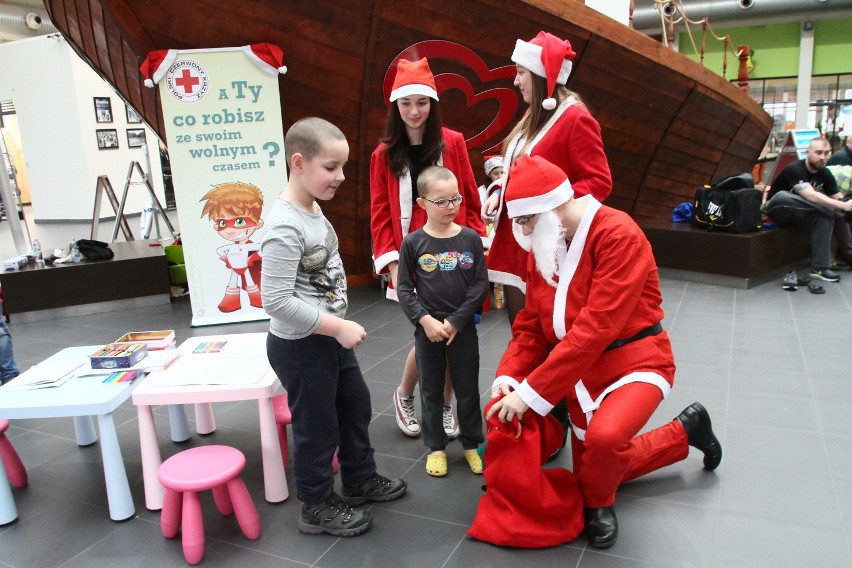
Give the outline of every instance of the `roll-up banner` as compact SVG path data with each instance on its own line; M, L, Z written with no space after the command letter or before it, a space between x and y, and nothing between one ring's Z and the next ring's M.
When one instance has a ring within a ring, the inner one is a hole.
M287 181L278 75L285 72L282 49L270 44L256 44L249 46L228 48L156 51L149 53L141 68L148 87L158 84L166 135L192 309L191 326L210 325L267 319L260 296L261 259L259 249L264 230L264 216Z

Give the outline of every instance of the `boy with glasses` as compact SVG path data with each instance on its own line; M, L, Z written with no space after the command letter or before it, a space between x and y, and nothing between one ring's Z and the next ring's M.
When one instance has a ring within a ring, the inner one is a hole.
M473 230L454 223L462 201L456 176L448 169L438 166L429 166L420 173L417 184L417 205L426 212L427 220L423 227L405 236L402 242L397 279L399 300L405 314L415 326L415 352L420 385L424 442L431 451L427 457L426 470L429 475L443 477L448 471L447 447L448 437L442 425L445 366L448 365L456 399L461 441L467 464L474 473L482 474L483 466L477 448L484 441L478 383L479 359L478 338L473 315L482 303L488 291L488 278L480 236Z

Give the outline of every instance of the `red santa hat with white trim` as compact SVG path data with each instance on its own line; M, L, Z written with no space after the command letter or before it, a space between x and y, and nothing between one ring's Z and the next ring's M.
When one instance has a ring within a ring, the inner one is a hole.
M287 72L287 67L283 65L283 60L284 54L282 49L276 45L268 43L259 43L243 46L241 49L249 60L256 64L261 70L271 75L284 74Z
M145 59L140 67L141 74L145 77L144 86L151 88L160 81L176 58L178 51L174 49L169 50L157 50L149 52Z
M493 156L486 156L486 159L483 165L484 170L486 175L490 175L491 171L498 167L504 167L503 157L499 155L495 155Z
M563 170L540 156L521 155L510 168L505 198L507 213L510 218L539 214L550 211L572 199L574 194L571 184Z
M402 59L398 60L396 75L388 101L393 102L400 98L416 95L426 96L438 101L438 96L434 77L425 57L415 62Z
M569 41L561 39L547 32L541 31L537 36L528 42L518 39L511 60L515 63L524 67L537 75L546 79L547 85L547 96L542 103L542 107L549 111L556 108L556 101L553 95L556 84L565 85L572 69L572 61L576 55Z

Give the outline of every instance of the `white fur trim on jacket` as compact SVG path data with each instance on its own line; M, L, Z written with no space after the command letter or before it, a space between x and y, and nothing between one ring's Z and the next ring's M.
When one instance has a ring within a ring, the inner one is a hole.
M641 382L651 384L658 387L661 391L664 400L671 391L671 386L667 380L657 373L649 372L633 372L623 377L609 386L599 395L597 399L592 399L582 380L578 381L575 385L575 392L579 404L586 416L587 427L591 421L595 412L600 406L606 396L617 389L630 383ZM572 423L572 429L579 440L585 440L585 435L586 431Z
M564 258L560 259L561 266L557 288L554 300L553 324L555 335L561 341L566 333L565 322L568 288L579 264L591 223L602 204L589 195L577 199L578 202L587 202L581 221Z

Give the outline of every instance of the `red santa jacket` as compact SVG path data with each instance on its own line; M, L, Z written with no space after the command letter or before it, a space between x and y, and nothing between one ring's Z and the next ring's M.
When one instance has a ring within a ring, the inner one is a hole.
M512 328L512 338L498 366L496 383L512 383L524 401L540 414L546 414L557 401L564 397L579 403L584 412L590 412L609 389L637 380L658 385L665 396L673 383L675 367L669 339L665 332L609 350L605 349L615 340L629 338L661 321L664 316L657 269L650 245L639 227L626 213L601 205L588 196L586 214L570 245L559 276L560 284L568 287L565 295L543 278L536 268L534 255L529 255L526 307L519 313Z
M520 422L501 423L495 415L487 423L488 430L486 450L484 454L486 493L481 497L474 520L468 534L476 539L504 546L535 548L554 546L573 540L584 528L583 499L579 486L572 472L562 468L542 468L547 459L562 443L562 428L553 416L541 416L533 412L526 412ZM491 401L486 407L486 412L499 398Z
M612 189L611 175L601 136L600 126L584 106L577 104L573 98L565 100L526 150L527 154L542 156L565 172L577 197L592 194L599 202L608 197ZM524 289L526 259L527 253L517 243L512 235L511 222L504 210L504 195L501 196L496 225L488 258L489 276L492 281L515 286ZM517 138L506 144L504 160L505 166L501 186L506 187L509 165L523 147L523 141Z
M403 182L391 172L385 151L386 145L381 143L374 151L371 157L370 174L371 221L374 267L376 274L387 273L387 264L399 260L399 250L404 236L422 227L427 219L425 213L420 207L412 207L412 191L410 177L406 176ZM480 216L481 205L463 134L443 127L444 146L441 164L453 172L458 180L460 194L464 197L456 222L474 230L484 238L485 228Z

